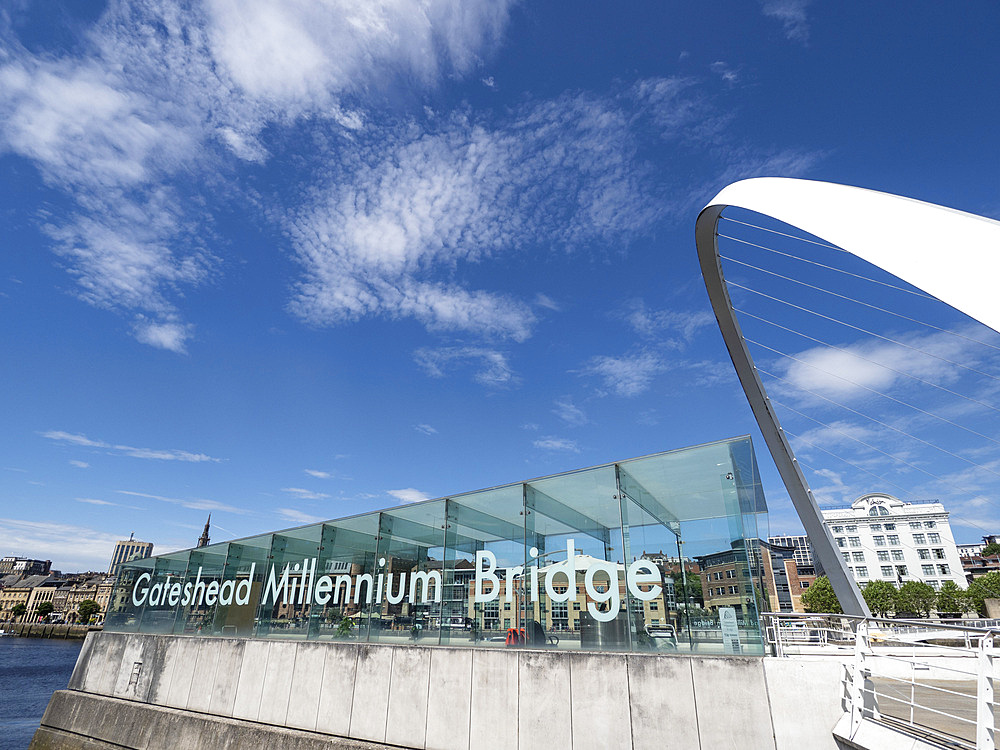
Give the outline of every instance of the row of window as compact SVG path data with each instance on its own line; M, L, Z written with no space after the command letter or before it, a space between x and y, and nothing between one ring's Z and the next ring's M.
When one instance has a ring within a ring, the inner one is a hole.
M734 569L728 569L724 571L716 571L711 574L711 578L717 581L722 580L724 576L727 579L737 578L737 571Z
M892 531L896 530L896 523L885 522L887 523L873 523L869 524L869 529L874 532L887 531ZM916 521L908 524L910 530L932 529L936 528L936 521L926 521L922 522ZM843 533L856 533L859 527L853 524L844 526L840 525L831 526L832 532L836 534Z
M941 543L941 534L934 532L928 534L918 533L913 534L913 543L918 545L931 544L937 544ZM875 546L900 545L900 538L898 534L889 534L887 535L873 535L872 539ZM861 538L852 536L850 537L836 537L837 546L841 548L847 547L858 548L862 547Z
M933 550L925 548L916 549L919 560L945 560L946 556L943 548L934 548ZM905 560L903 550L899 549L892 550L876 550L876 554L878 562L886 562L890 561L890 554L892 561L901 561ZM864 552L854 551L856 552L842 552L843 559L847 562L866 562L866 557Z
M886 566L880 566L881 577L886 578L901 577L907 575L907 569L905 565L901 565L893 566L890 565ZM921 571L922 575L932 575L936 574L945 576L950 575L950 567L946 564L933 565L933 564L921 565ZM869 578L867 566L859 566L850 569L856 578Z

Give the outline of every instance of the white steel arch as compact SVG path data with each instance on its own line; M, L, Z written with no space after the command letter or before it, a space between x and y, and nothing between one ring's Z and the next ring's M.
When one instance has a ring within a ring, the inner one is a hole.
M755 178L734 183L723 189L699 215L696 225L696 241L702 272L716 318L742 386L772 457L818 557L847 615L871 615L823 522L822 515L793 453L756 370L730 300L718 253L717 224L724 209L730 205L760 213L801 229L883 269L988 326L1000 332L1000 222L937 205L875 191L830 183L786 178Z

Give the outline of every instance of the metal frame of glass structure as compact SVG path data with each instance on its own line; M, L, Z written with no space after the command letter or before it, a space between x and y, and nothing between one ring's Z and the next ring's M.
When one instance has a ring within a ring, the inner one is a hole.
M757 608L762 584L751 553L767 510L751 440L746 436L148 558L122 565L104 624L108 631L220 636L340 640L427 645L758 654L763 652ZM696 556L736 549L742 565L727 585L736 587L740 603L722 617L729 627L724 635L719 612L700 607L690 565Z

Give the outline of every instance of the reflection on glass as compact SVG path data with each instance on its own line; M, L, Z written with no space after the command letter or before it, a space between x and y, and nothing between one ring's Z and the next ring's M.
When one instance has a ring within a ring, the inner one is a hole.
M567 650L640 651L699 653L763 653L758 612L791 606L786 551L758 540L767 530L766 506L750 438L743 437L204 547L125 564L119 573L105 626L108 630L215 636L337 640L508 648L521 646Z

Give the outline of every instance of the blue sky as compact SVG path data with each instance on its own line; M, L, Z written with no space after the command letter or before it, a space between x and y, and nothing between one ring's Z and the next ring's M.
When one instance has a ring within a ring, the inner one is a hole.
M696 263L693 229L698 210L726 183L758 174L823 179L906 195L989 216L999 216L997 5L976 1L948 14L941 6L771 0L703 6L679 3L539 5L474 0L368 3L209 0L203 3L13 3L0 16L0 191L2 211L0 450L0 553L50 557L62 569L106 567L114 541L133 532L162 551L192 546L211 511L215 541L753 432L755 428L710 312ZM775 533L798 527L763 445L757 442ZM831 503L879 487L814 459ZM909 500L943 497L946 490L908 478ZM970 492L952 482L956 505L994 496L986 483ZM971 504L963 511L985 525L1000 514ZM960 538L977 539L981 528L955 524ZM967 325L937 308L939 326ZM925 460L936 476L953 470Z

